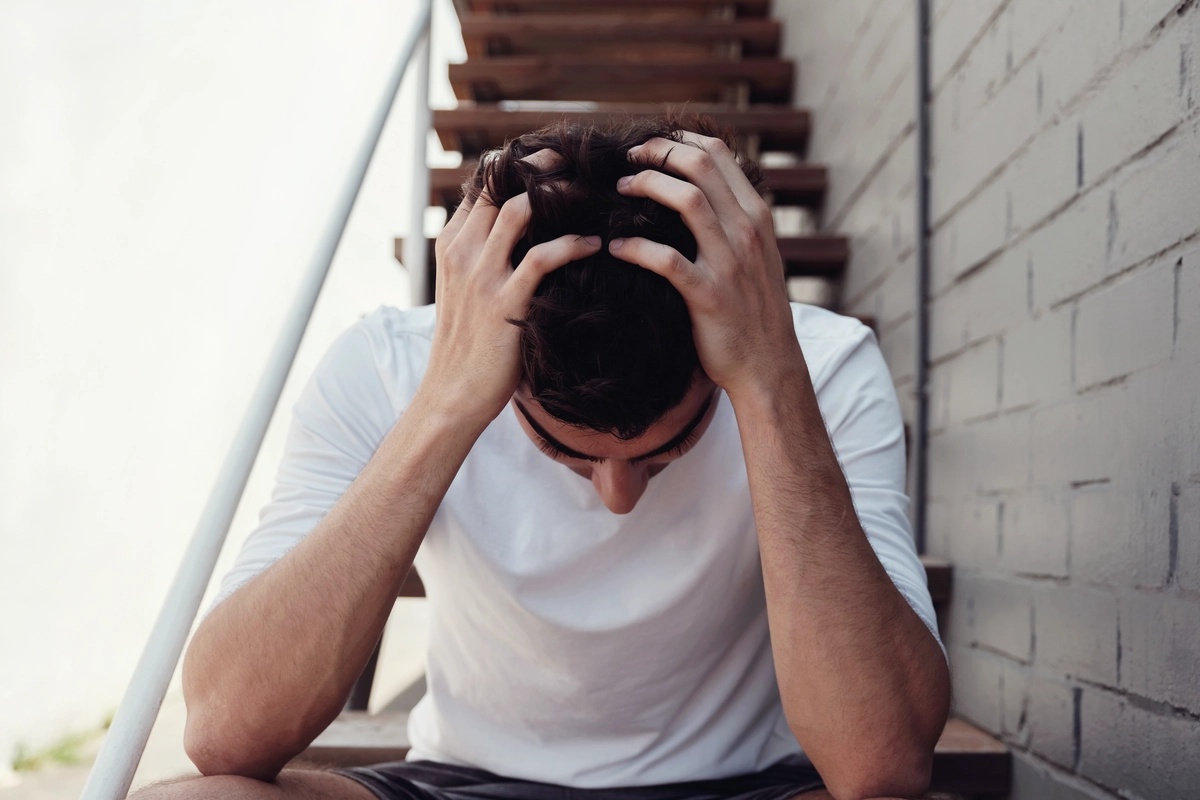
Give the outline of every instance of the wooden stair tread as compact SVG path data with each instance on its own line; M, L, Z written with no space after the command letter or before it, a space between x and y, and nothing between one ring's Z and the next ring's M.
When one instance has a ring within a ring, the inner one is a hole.
M501 16L468 13L460 19L462 35L471 59L489 55L521 55L569 52L581 46L677 43L697 45L738 44L743 56L769 56L778 54L781 26L777 20L680 20L666 24L647 25L645 20L630 16L575 14L571 15L539 14Z
M551 13L572 14L591 11L604 11L616 9L624 13L645 13L648 6L654 11L669 10L706 14L732 7L738 17L765 17L770 9L770 0L656 0L652 5L645 0L453 0L460 17L468 14L496 12L506 14Z
M794 69L790 61L773 58L754 58L738 60L712 60L676 59L648 64L615 59L605 56L556 54L537 56L511 56L475 60L449 65L450 82L458 99L491 102L507 100L617 101L628 98L646 102L719 101L745 82L752 102L787 102L791 98Z
M1011 757L1007 746L982 730L961 719L950 719L935 749L932 791L992 792L1000 794L1008 791L1010 783ZM403 759L409 747L407 732L408 713L402 712L369 713L364 712L343 712L309 747L300 757L303 761L342 766L359 766Z
M578 123L603 125L625 116L657 116L684 109L668 104L597 104L578 106L510 107L494 104L464 104L457 108L433 110L433 125L445 150L461 152L468 157L502 146L505 141L562 119ZM687 113L710 116L718 126L733 128L741 136L758 135L762 151L780 151L803 155L809 131L809 113L803 109L757 105L741 110L722 105L694 103L686 106Z
M824 166L805 165L800 167L764 168L763 172L766 186L771 192L774 206L798 206L815 207L821 205L827 185L827 170ZM459 167L430 169L430 205L450 209L456 207L461 199L461 186L475 172L476 160L469 160Z

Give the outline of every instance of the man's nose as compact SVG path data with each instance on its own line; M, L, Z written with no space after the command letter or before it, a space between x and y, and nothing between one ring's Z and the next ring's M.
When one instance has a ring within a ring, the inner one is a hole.
M614 514L625 514L632 511L645 490L649 479L647 468L643 465L610 459L595 465L592 470L592 482L597 492L608 509Z

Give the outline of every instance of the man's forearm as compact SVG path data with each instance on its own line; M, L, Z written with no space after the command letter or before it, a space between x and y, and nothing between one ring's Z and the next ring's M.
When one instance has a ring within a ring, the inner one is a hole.
M185 742L189 755L204 774L237 774L269 780L335 717L379 638L394 601L436 509L482 427L442 416L419 394L359 476L313 531L291 552L214 609L195 634L184 662L183 685L188 708Z
M782 701L792 730L837 799L923 792L933 749L944 723L949 703L949 679L944 657L932 635L899 593L875 555L858 521L847 484L829 439L802 357L751 395L733 398L747 463L762 558L770 631Z

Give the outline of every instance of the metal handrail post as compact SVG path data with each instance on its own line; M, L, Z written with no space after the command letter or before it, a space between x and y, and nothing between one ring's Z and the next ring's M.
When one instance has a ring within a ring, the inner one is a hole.
M190 542L81 795L81 800L118 800L126 796L211 576L258 452L260 448L383 129L416 46L427 34L430 21L430 0L423 0L414 28L410 32L346 180L337 197L332 214L302 280L295 299L198 522Z
M431 34L427 31L415 54L414 75L415 89L413 123L412 194L408 230L403 249L404 266L409 271L410 299L413 307L433 302L429 287L428 246L425 236L424 218L430 192L430 175L427 163L427 145L432 116L429 104L429 81L431 46Z

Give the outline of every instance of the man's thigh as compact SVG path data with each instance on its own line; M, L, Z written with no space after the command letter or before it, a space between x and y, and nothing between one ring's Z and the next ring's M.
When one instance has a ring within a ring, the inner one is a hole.
M289 769L283 771L272 783L236 776L189 777L149 785L132 794L129 800L256 800L377 800L371 791L354 780L338 774L318 769Z

